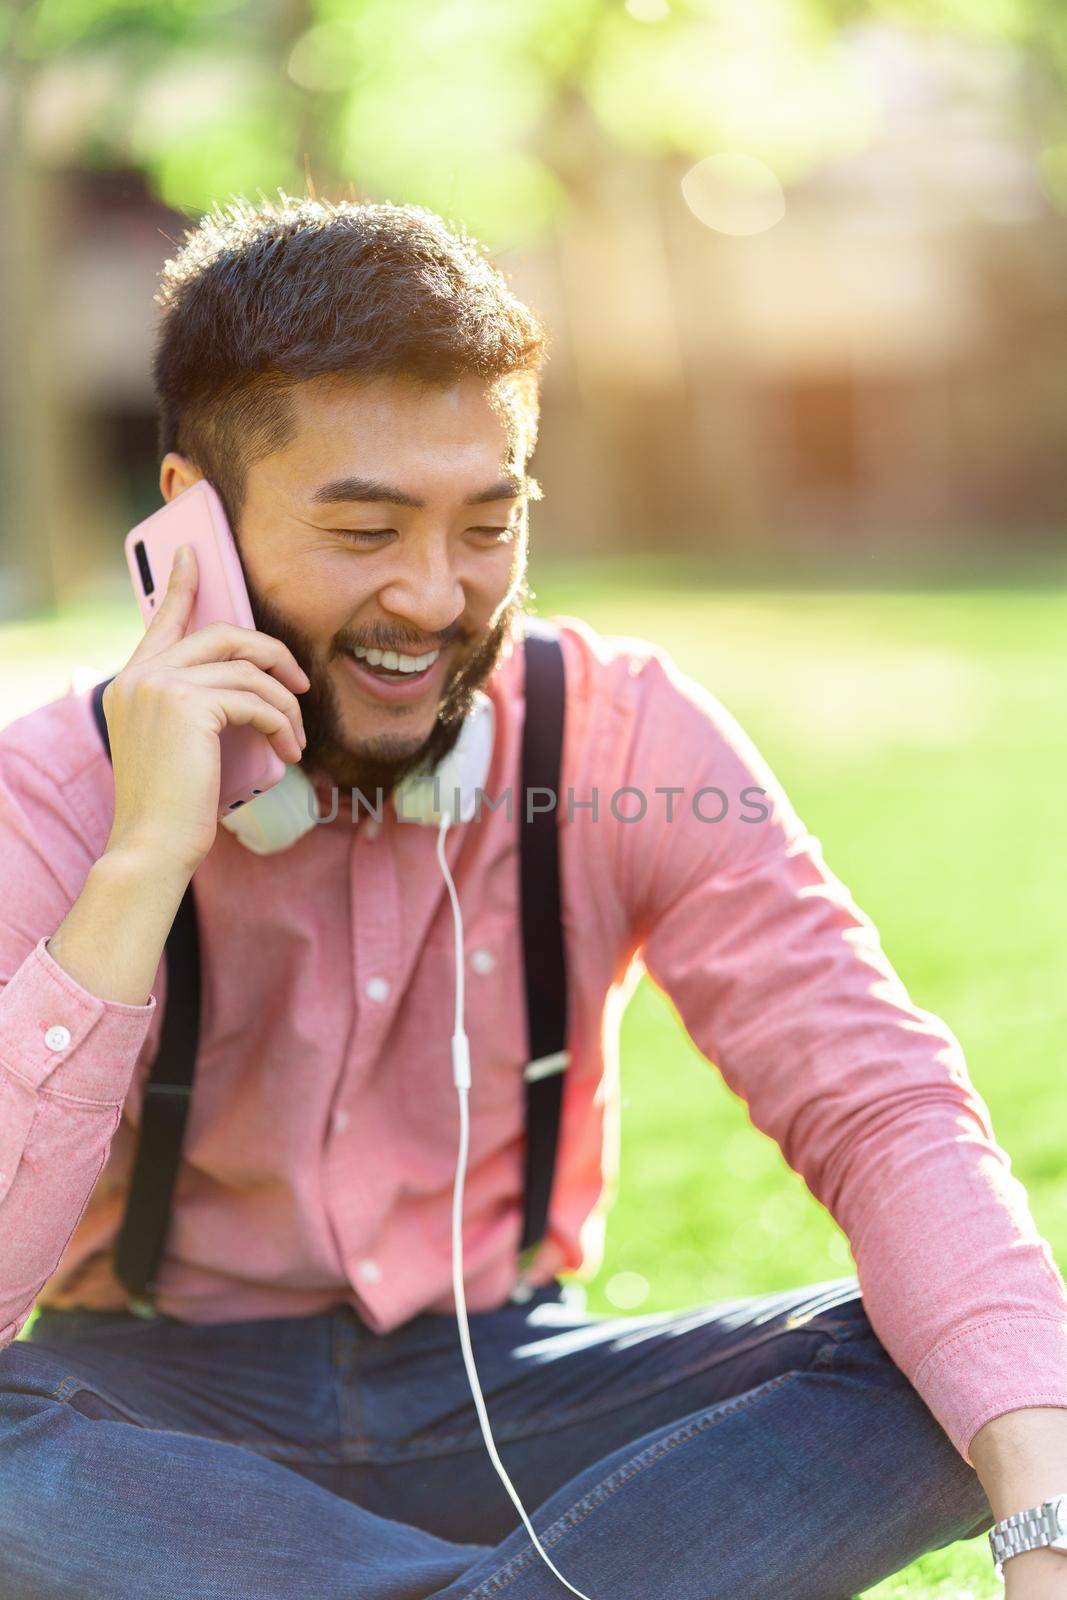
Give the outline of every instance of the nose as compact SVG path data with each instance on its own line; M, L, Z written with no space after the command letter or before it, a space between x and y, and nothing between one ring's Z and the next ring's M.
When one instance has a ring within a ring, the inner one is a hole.
M434 636L448 629L464 611L466 604L464 588L454 567L447 538L427 537L410 543L400 554L400 565L379 591L378 599L385 612L426 636Z

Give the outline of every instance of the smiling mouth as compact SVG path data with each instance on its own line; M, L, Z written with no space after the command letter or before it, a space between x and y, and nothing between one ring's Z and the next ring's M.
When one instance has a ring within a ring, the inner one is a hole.
M436 662L442 651L438 649L416 654L357 647L345 653L360 664L364 668L385 681L402 682L420 678L425 675Z
M364 694L383 704L411 705L422 704L426 697L439 691L442 679L447 671L448 658L445 652L436 650L417 656L396 655L398 662L414 662L414 666L384 664L392 659L392 653L372 652L384 656L376 664L367 659L370 652L343 651L341 658L346 674Z

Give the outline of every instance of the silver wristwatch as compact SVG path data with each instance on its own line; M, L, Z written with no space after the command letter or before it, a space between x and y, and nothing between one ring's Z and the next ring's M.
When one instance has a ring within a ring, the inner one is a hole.
M1047 1547L1067 1552L1067 1493L1052 1498L1035 1507L1011 1515L996 1523L988 1534L997 1573L1001 1573L1004 1562L1013 1556L1030 1550Z

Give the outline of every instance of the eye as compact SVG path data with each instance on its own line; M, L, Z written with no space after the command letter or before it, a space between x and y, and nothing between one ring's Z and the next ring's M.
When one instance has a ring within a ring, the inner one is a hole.
M481 526L469 529L470 532L487 536L494 543L505 543L513 539L518 531L516 526L511 525L500 527Z
M396 534L397 530L390 528L380 529L337 529L331 530L337 537L351 544L368 548L375 547ZM512 541L519 532L519 525L514 524L502 526L487 525L468 528L468 532L481 536L491 544L502 544Z

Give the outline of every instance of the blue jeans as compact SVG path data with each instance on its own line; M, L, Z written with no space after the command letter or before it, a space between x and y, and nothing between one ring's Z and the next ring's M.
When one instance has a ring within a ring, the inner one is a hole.
M567 1592L538 1555L484 1448L452 1315L424 1313L387 1335L376 1335L342 1304L315 1316L205 1325L119 1314L43 1311L29 1337L0 1352L0 1595L18 1600L373 1600L556 1600ZM636 1600L667 1593L681 1600L845 1600L932 1549L983 1532L993 1520L978 1480L869 1328L855 1277L677 1312L610 1317L576 1310L554 1282L526 1301L470 1315L472 1344L499 1453L542 1543L566 1579L595 1600Z

